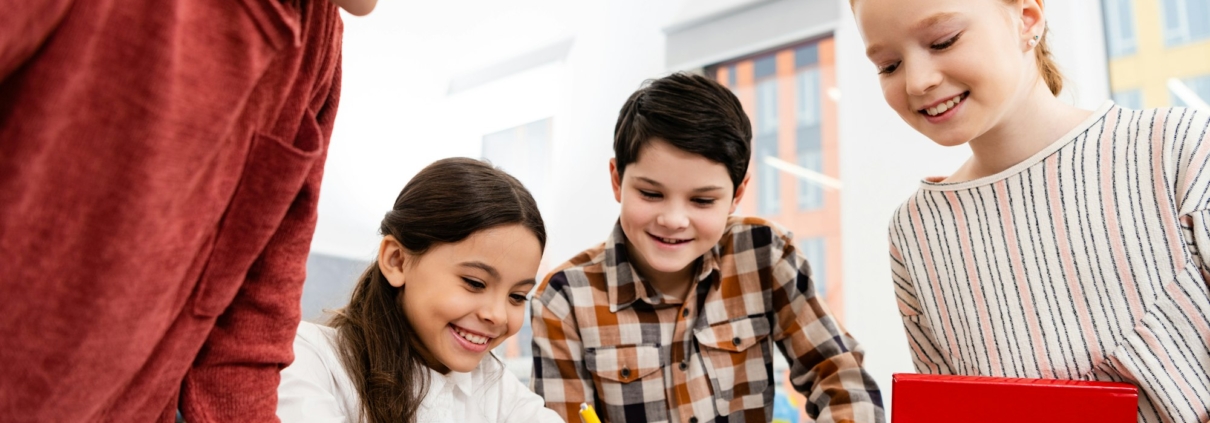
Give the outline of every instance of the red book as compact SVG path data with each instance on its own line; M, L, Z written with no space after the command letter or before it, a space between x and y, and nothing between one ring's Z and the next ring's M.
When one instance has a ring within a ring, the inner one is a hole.
M967 423L971 422L988 423L1040 423L1059 422L1136 423L1137 417L1138 391L1134 385L1122 383L1089 381L908 374L893 374L892 423Z

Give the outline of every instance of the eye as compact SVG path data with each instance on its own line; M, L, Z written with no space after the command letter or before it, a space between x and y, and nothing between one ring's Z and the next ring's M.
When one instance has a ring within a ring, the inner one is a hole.
M476 291L486 289L486 284L482 282L469 278L463 277L462 279L466 284L467 286Z
M645 198L650 199L659 199L663 198L663 195L657 192L643 190L639 190L640 194Z
M522 294L512 294L508 297L510 297L510 301L515 305L520 305L525 303L527 299L526 295Z
M946 40L939 43L933 44L929 47L935 50L944 50L950 47L955 44L958 39L963 35L963 33L959 33Z
M693 198L691 201L700 206L709 206L715 204L716 199L712 198Z
M891 64L883 66L878 67L878 74L884 75L892 73L898 68L900 64L899 61Z

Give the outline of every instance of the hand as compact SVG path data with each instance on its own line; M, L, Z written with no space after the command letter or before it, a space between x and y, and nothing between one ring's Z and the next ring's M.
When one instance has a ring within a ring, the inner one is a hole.
M351 14L358 16L365 16L372 12L376 5L377 0L329 0L334 4Z

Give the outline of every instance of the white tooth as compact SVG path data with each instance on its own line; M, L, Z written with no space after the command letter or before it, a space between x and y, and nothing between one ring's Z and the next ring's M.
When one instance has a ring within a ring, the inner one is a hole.
M947 111L949 108L947 104L943 104L938 106L938 114L941 114Z
M946 108L953 108L953 107L956 103L956 101L955 100L951 100L944 104L948 107Z
M936 108L935 107L933 108L928 108L927 110L927 114L929 114L931 116L935 115L938 113Z

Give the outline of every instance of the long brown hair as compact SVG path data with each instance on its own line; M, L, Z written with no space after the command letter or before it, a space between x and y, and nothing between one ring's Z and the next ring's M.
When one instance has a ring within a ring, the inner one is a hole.
M520 182L506 173L480 161L464 158L451 158L437 161L423 169L409 181L398 196L392 210L386 214L380 226L380 234L393 236L411 254L421 255L434 245L458 242L481 230L508 224L520 224L532 231L544 249L546 238L544 224L533 198ZM329 324L338 330L337 346L341 358L360 396L363 421L371 423L413 422L428 385L428 369L419 351L422 346L403 310L404 289L391 286L375 262L367 268L354 289L350 302L333 316Z

